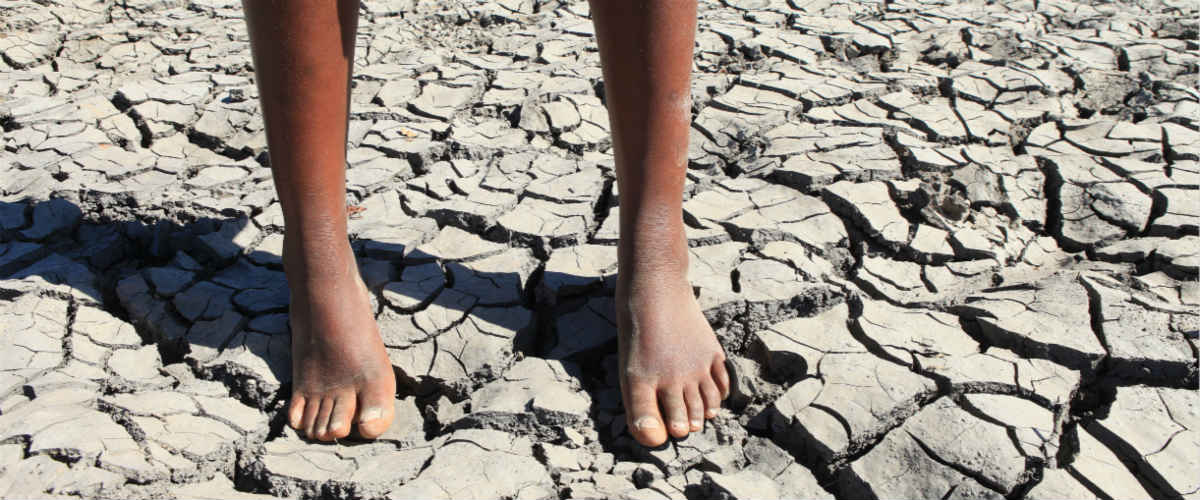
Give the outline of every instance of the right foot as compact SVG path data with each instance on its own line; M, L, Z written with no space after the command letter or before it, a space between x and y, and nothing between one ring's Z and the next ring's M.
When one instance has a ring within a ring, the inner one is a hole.
M297 248L285 252L284 259L291 295L289 315L292 339L293 390L288 412L289 426L310 439L330 441L348 436L354 426L361 437L372 439L379 436L391 425L394 411L395 377L372 311L368 290L362 281L348 243L343 242L333 251L307 251Z
M702 430L704 421L716 417L722 401L728 394L729 380L724 364L724 352L701 310L684 275L660 272L644 279L618 277L617 306L620 378L628 426L633 437L644 446L655 447L665 442L668 436L680 438Z
M687 277L688 250L681 218L672 218L666 224L644 223L627 225L633 229L622 233L619 249L620 267L615 295L619 353L620 381L628 427L633 437L644 446L655 447L665 442L668 436L682 438L693 432L701 431L705 420L714 418L729 390L729 378L724 364L725 354L694 295Z

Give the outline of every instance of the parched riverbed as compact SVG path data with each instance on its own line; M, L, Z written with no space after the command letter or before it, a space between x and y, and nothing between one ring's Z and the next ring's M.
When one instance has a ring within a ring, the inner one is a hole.
M233 0L13 0L0 10L0 497L373 498L1200 498L1200 395L1196 392L1200 243L1200 46L1195 2L703 0L692 89L693 117L685 209L694 291L732 361L735 393L704 431L651 451L626 434L617 383L612 305L619 205L598 58L586 1L365 1L359 29L347 173L352 237L399 383L396 424L378 441L323 444L300 440L279 417L290 391L288 297L281 264L282 214L272 186L241 4Z

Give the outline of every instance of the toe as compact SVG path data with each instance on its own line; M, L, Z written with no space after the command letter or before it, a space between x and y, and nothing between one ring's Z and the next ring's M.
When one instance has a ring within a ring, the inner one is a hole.
M378 437L384 433L390 425L394 414L394 410L391 405L378 404L374 404L369 406L365 406L359 413L359 419L357 423L358 432L361 437L368 439L373 439Z
M320 408L315 419L310 436L310 438L327 441L326 434L330 416L332 412L335 400L333 396L325 396L321 401Z
M313 397L307 397L301 422L300 430L306 438L312 438L314 425L320 408L320 399Z
M727 398L730 392L730 382L725 363L725 358L723 355L713 362L711 369L711 375L719 390L721 395L721 399Z
M333 407L324 439L333 440L344 438L349 435L351 424L356 408L356 399L354 394L343 394L335 398Z
M668 431L670 435L676 438L684 438L689 432L690 426L688 422L687 406L683 394L682 388L675 387L661 389L658 394L659 398L659 403L663 413L666 418Z
M390 387L383 383L359 393L357 404L358 413L356 422L359 435L364 438L373 439L383 434L391 424L394 416L394 399L395 391L394 382Z
M687 407L687 411L689 422L689 428L690 432L697 432L702 430L704 419L704 404L698 388L695 384L686 386L683 394Z
M721 405L721 394L715 383L711 378L706 377L699 385L699 390L704 403L705 411L704 409L705 418L715 418Z
M289 403L288 418L288 425L293 429L299 431L302 429L303 420L305 408L305 396L294 393Z
M658 409L658 403L654 387L648 384L640 383L629 383L625 403L628 427L632 436L641 444L648 447L657 447L666 441L667 437L663 422Z

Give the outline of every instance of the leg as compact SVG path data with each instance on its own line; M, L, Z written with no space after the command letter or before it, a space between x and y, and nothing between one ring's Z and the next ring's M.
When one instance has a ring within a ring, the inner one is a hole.
M374 319L366 286L362 284L348 240L345 207L345 148L349 101L349 80L352 68L358 0L243 0L275 183L285 220L284 264L291 294L290 319L292 335L293 392L289 408L289 425L313 439L330 440L347 436L355 419L359 435L370 438L382 434L391 423L395 390L394 375Z
M685 177L690 108L689 80L696 24L696 0L592 0L591 9L601 54L621 201L618 287L616 291L622 392L629 426L635 439L653 447L665 441L668 433L676 438L701 429L704 418L713 418L728 390L728 377L724 367L724 354L695 299L687 279L688 254L682 219L682 195Z

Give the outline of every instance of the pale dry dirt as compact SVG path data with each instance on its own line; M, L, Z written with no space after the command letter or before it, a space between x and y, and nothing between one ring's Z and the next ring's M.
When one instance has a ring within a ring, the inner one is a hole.
M361 12L348 161L351 233L399 382L396 425L377 442L311 443L288 431L280 414L289 393L288 297L279 257L283 216L273 193L240 1L232 0L14 0L0 5L0 496L404 498L1085 498L1200 498L1200 399L1197 395L1200 133L1198 6L1193 2L725 0L701 2L693 88L693 121L685 208L694 290L731 359L736 391L704 432L650 451L625 434L616 381L612 297L618 205L598 58L586 1L365 1Z

